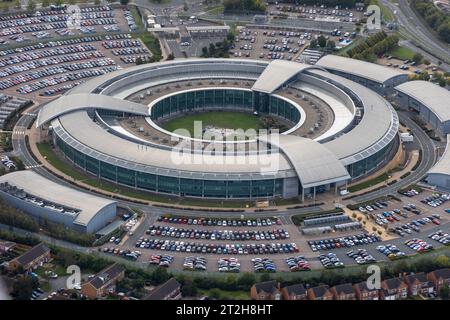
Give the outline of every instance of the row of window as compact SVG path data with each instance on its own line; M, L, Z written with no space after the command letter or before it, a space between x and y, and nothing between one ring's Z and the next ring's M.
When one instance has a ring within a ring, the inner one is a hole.
M77 165L90 173L102 178L135 188L164 193L188 196L218 198L242 198L265 197L281 196L283 191L283 179L254 180L234 181L206 180L199 180L157 175L140 172L112 165L95 159L79 152L65 143L57 137L56 140L58 146L67 157Z
M207 90L201 90L181 93L167 97L157 102L152 108L152 112L151 117L153 121L163 117L181 112L205 108L231 108L252 110L254 104L253 99L253 92L244 90L222 89L211 89ZM258 99L257 103L263 104L257 108L260 112L276 115L295 123L300 120L300 113L297 108L287 101L271 95L269 100L265 99Z

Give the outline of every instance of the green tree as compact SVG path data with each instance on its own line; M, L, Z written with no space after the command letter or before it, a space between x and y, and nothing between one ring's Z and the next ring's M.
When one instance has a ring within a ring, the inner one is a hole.
M36 5L33 0L28 0L27 6L27 10L31 12L35 10L36 6Z
M317 39L312 39L310 43L310 46L308 46L312 49L313 49L317 48L318 44L318 43Z
M50 0L42 0L42 7L46 8L49 7L50 3Z
M444 284L444 286L440 288L439 293L439 295L442 299L447 300L450 298L450 291L449 286L448 284Z
M29 300L31 297L33 291L38 288L39 284L39 282L37 278L30 276L22 276L20 277L14 281L13 285L13 289L12 293L13 297L17 300Z
M422 54L420 53L415 53L412 59L412 60L418 64L421 64L424 58Z
M166 268L157 268L153 271L152 275L152 279L155 284L160 284L165 282L169 279L171 278L171 274L169 274Z
M324 48L325 47L327 42L326 38L322 35L321 34L318 38L318 45L322 48Z
M326 47L332 49L334 49L336 46L335 42L332 40L328 40L327 43Z

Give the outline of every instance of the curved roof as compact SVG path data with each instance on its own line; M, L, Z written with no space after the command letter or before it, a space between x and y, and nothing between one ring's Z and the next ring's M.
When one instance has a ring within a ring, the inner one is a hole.
M314 68L320 69L321 68L305 64L283 60L274 60L268 65L260 76L254 84L251 90L268 93L271 93L277 89L293 77L304 70Z
M84 93L91 92L98 88L105 89L110 84L126 78L137 78L144 73L152 71L154 72L163 71L166 73L170 70L179 76L183 68L188 72L205 71L201 69L211 66L223 65L223 70L232 70L236 67L236 70L245 66L253 67L261 73L270 62L247 59L235 59L213 58L204 59L194 58L190 58L188 59L183 59L140 65L127 68L96 77L75 87L65 94Z
M368 157L380 150L391 142L397 134L398 128L398 118L397 114L390 104L383 98L373 91L359 84L340 76L319 70L309 70L308 72L322 77L332 81L334 84L343 86L354 93L361 101L364 107L364 113L362 118L358 125L350 131L323 144L328 148L346 165L353 163Z
M395 87L396 90L405 94L422 104L432 112L442 122L450 120L450 91L437 85L426 81L419 80L415 81L409 81Z
M103 109L129 113L146 116L148 115L148 106L126 100L119 99L104 95L82 93L76 94L66 95L52 101L45 105L40 111L37 118L36 124L38 127L62 115L82 109L84 110L88 108Z
M356 76L368 79L376 82L383 83L395 77L402 76L408 77L407 75L388 67L383 66L368 62L344 57L335 55L326 55L317 61L316 65L323 67L328 70L332 70L347 73Z
M266 174L280 176L284 173L276 171L291 170L288 162L278 153L271 154L268 160L257 155L214 156L206 153L199 157L186 159L179 157L175 151L146 146L138 143L123 139L110 133L91 120L86 111L77 111L58 118L52 122L53 130L67 143L77 150L102 161L129 169L133 169L154 174L182 176L188 178L197 178L201 177L207 179L208 173L210 179L227 179L226 175L241 175L243 179L250 179L253 175L260 176L263 162L268 161L279 164L280 168ZM218 173L213 177L210 173ZM184 176L181 171L185 172Z
M313 140L297 136L273 134L268 136L258 138L259 140L276 146L285 154L294 168L301 182L303 188L307 188L346 180L351 178L346 169L339 159L328 149L323 145Z
M87 226L93 218L94 219L98 212L105 207L116 203L116 201L106 199L87 193L78 191L74 189L59 184L47 179L40 175L30 170L23 170L7 174L0 177L0 182L7 182L12 185L22 189L26 192L32 195L43 199L52 202L75 209L81 210L80 211L73 222L80 225Z
M446 135L447 141L446 148L443 154L439 160L428 172L428 174L439 174L450 175L450 134Z

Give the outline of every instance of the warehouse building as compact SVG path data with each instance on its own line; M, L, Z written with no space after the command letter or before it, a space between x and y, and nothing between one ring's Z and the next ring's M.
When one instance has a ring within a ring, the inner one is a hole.
M450 153L449 149L450 127L450 110L449 106L450 96L450 91L432 83L425 81L410 81L396 87L397 93L397 100L400 106L407 107L417 112L420 117L438 131L442 135L447 135L447 145L445 151L440 159L428 172L427 180L429 184L437 186L445 189L450 190Z
M31 171L18 171L0 176L0 196L13 206L39 219L46 219L49 221L62 224L68 228L83 233L94 233L108 224L116 218L116 201L108 200L66 187L49 180Z

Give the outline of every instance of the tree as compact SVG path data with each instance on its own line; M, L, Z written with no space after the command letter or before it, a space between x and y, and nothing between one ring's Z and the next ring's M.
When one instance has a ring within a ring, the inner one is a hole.
M42 7L47 8L50 4L50 0L42 0Z
M335 42L332 40L328 40L327 43L326 47L332 49L334 49L336 46Z
M174 60L175 57L174 57L173 53L170 53L167 57L166 61L167 60Z
M310 43L310 46L308 46L312 49L313 49L317 48L318 44L318 43L317 39L312 39Z
M129 0L120 0L120 4L123 5L127 5L129 2Z
M30 276L26 275L28 276L22 276L20 277L14 282L12 295L13 295L15 299L20 300L28 300L32 297L32 292L39 287L39 281L34 277Z
M432 63L427 59L425 59L424 58L423 63L428 66L429 65Z
M325 47L327 42L326 38L322 35L321 34L318 38L318 45L322 48L324 48Z
M418 64L420 64L423 60L424 58L422 54L420 53L415 53L412 59L412 60Z
M152 274L152 279L155 284L160 284L165 282L169 279L171 278L171 274L168 273L167 269L163 268L156 268Z
M195 283L191 278L187 278L183 283L182 290L182 295L185 297L192 297L197 295L198 291L197 287Z
M449 286L448 284L444 284L444 286L440 288L439 293L439 295L442 299L447 300L449 299L450 295L450 291Z
M27 6L27 10L32 12L33 11L35 10L36 6L36 5L33 0L28 0Z

